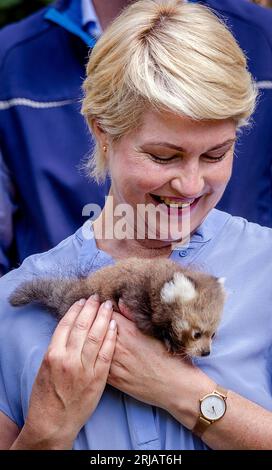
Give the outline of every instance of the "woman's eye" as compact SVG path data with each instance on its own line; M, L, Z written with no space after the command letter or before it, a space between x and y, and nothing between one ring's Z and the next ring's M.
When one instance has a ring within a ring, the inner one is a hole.
M224 154L218 157L214 157L206 155L204 158L210 162L218 162L223 160L226 155L226 153L224 153Z
M149 157L154 161L161 164L166 164L178 158L178 156L176 155L169 157L162 157L154 155L155 154L148 153ZM214 157L206 155L207 156L203 156L204 159L209 162L214 163L222 161L225 158L226 154L225 152L224 154L218 157Z
M193 336L194 339L198 339L201 338L202 334L201 332L195 332Z
M161 164L167 163L173 160L178 157L176 155L169 157L160 157L150 153L148 154L151 158L151 159L159 163L163 163Z

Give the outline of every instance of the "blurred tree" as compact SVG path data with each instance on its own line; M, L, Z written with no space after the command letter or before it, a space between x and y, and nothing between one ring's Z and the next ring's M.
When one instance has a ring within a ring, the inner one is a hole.
M268 7L272 8L272 0L251 0L252 2L260 5L261 6L267 7L270 8Z
M54 0L0 0L0 27L1 27L9 23L18 21L23 18L29 15L35 11L47 5Z

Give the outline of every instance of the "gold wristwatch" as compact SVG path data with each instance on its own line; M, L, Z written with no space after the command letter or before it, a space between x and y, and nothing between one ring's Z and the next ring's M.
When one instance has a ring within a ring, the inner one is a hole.
M194 427L191 431L199 437L201 437L208 427L213 423L221 419L225 415L227 407L226 401L227 399L227 390L218 385L217 384L215 390L211 393L204 396L200 401L200 414Z

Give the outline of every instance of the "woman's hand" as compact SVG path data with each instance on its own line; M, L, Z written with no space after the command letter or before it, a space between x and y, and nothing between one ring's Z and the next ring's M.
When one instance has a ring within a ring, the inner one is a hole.
M83 300L76 302L58 324L33 386L29 410L25 425L17 441L21 441L21 448L60 448L64 449L71 448L73 442L81 428L92 414L100 399L106 384L115 346L117 333L116 324L112 317L112 306L110 301L100 306L96 296L92 296L87 301Z
M118 327L118 337L108 379L108 383L126 393L141 401L166 409L170 411L174 399L175 389L173 386L174 378L180 376L184 377L184 381L190 380L190 374L195 372L195 368L190 363L183 361L180 357L171 355L166 349L162 342L156 339L147 336L140 332L133 322L127 319L134 316L124 311L125 307L121 306L119 302L119 309L123 315L114 312L113 317L116 319Z

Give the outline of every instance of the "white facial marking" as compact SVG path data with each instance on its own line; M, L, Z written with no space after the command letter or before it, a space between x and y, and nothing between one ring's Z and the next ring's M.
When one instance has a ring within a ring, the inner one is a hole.
M176 323L176 327L182 329L182 330L186 330L190 329L190 326L187 320L177 320Z
M197 292L194 286L190 280L182 273L175 273L172 281L165 283L161 291L161 297L163 301L167 303L171 303L178 299L179 299L183 302L188 302L196 298Z
M218 278L217 282L223 286L224 286L226 279L225 277L220 277L222 278Z

